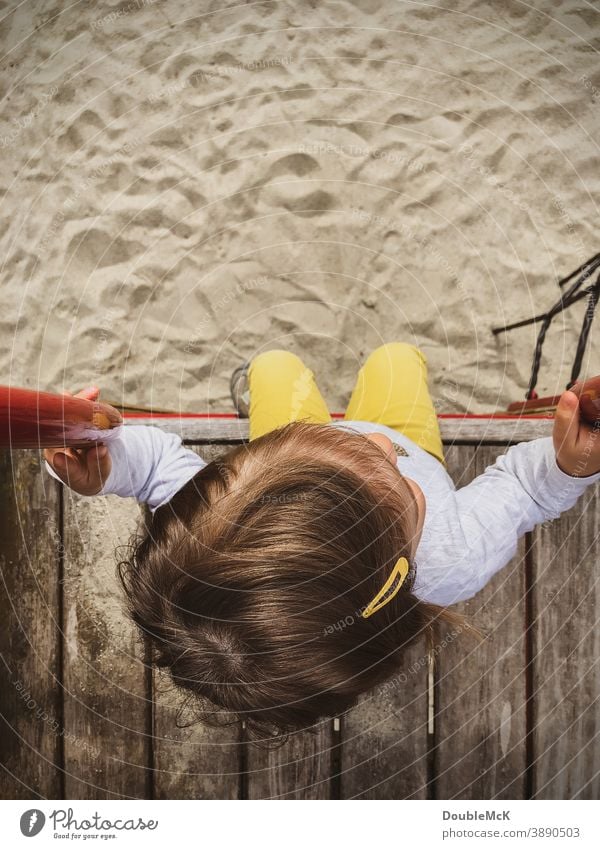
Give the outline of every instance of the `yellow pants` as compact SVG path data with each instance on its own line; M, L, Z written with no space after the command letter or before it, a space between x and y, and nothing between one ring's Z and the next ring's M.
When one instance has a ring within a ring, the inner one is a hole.
M387 426L407 436L445 465L442 442L437 417L427 386L427 360L422 351L413 345L405 343L388 343L376 349L361 368L345 414L345 420L374 422ZM328 423L332 420L327 406L317 386L313 372L295 354L282 350L274 350L260 354L252 360L249 370L250 418L250 440L254 439L290 421L303 420L318 423Z

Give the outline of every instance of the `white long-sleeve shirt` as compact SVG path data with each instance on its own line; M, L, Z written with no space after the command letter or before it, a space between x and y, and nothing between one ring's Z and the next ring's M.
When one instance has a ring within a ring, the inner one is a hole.
M407 452L396 460L401 474L417 482L425 494L426 510L422 534L414 559L416 575L413 593L422 600L446 606L472 597L515 555L519 538L543 521L556 518L572 507L587 487L600 479L600 472L584 478L571 477L558 467L551 436L512 446L471 483L458 489L441 463L406 436L379 424L341 421L331 425L364 433L377 431L385 434ZM108 443L113 468L99 495L114 494L147 503L153 511L164 504L207 463L197 454L183 446L180 438L153 427L132 425L121 428L120 436ZM56 477L47 463L47 470Z

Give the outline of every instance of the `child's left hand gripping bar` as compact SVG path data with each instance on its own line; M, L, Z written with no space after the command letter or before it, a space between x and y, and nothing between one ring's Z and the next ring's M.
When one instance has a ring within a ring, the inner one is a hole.
M101 442L85 447L69 447L45 448L44 457L60 479L72 489L82 495L96 495L102 490L111 472L112 462L107 445ZM122 423L122 418L118 411L108 405L102 405L102 409L97 408L94 412L93 425L109 432ZM90 386L73 396L95 402L99 401L99 388Z
M0 391L0 445L9 448L44 448L45 459L58 478L80 494L95 495L101 491L111 471L111 458L106 443L117 437L121 431L122 417L116 409L99 401L99 389L93 385L73 395L39 392L35 390L1 386Z

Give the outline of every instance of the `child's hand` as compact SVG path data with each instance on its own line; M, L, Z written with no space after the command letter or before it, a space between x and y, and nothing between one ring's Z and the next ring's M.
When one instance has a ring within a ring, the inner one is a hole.
M565 391L561 396L556 411L553 432L553 440L558 466L567 474L578 477L585 477L600 471L600 446L599 431L588 425L581 416L578 397L572 391Z
M98 444L87 448L75 448L65 447L54 449L50 448L44 451L45 458L62 481L79 494L86 495L94 495L100 492L110 473L112 466L110 455L107 446L103 444ZM99 399L99 391L97 387L90 387L79 392L75 396L94 401Z

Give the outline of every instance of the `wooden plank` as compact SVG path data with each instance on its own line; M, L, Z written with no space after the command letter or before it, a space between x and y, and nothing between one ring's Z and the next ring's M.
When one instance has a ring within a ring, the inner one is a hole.
M436 757L436 796L441 799L516 799L524 797L526 789L526 706L527 698L525 620L526 539L522 538L515 557L476 597L453 608L466 616L487 635L482 645L467 646L457 639L437 654L435 735L437 740ZM506 449L455 447L446 451L449 472L459 488L484 471Z
M367 696L344 717L342 725L342 772L341 776L342 798L385 799L427 798L429 741L428 734L428 656L425 641L421 640L406 651L401 671Z
M177 691L161 673L154 673L154 690L155 706L153 730L154 797L158 799L236 799L240 797L241 779L244 746L239 725L215 728L196 723L188 727L179 727L188 715L180 711L185 697Z
M62 718L60 693L59 592L60 522L58 485L42 472L39 453L32 451L2 451L0 455L0 565L2 576L0 591L1 626L0 632L0 713L2 718L0 766L0 798L64 798L60 779Z
M180 728L180 708L184 697L171 686L165 676L154 674L153 760L154 797L160 799L239 799L241 786L241 772L245 749L239 725L220 728L211 728L198 723L186 728ZM208 462L224 454L233 446L229 444L190 446Z
M150 425L165 431L176 433L187 443L191 445L199 443L213 445L220 445L222 450L226 450L227 446L244 441L248 441L249 433L248 419L226 418L188 418L166 417L133 418L124 416L125 425Z
M283 745L273 748L268 748L253 744L248 745L247 764L247 776L248 798L253 799L330 799L332 794L333 761L338 747L337 735L333 731L333 721L325 719L316 726L314 732L305 731L291 734Z
M600 578L598 571L600 548L599 522L600 500L598 486L591 486L574 507L558 519L539 526L534 535L534 609L533 642L534 670L533 797L543 799L599 799L600 795Z
M150 723L149 677L145 668L143 647L124 610L122 592L116 573L115 547L126 543L139 524L141 517L140 507L132 500L111 496L100 498L84 498L65 487L64 493L64 654L65 780L65 798L146 798L149 794L150 741L148 734Z
M479 418L443 418L438 419L443 442L447 445L459 443L486 444L509 444L552 435L552 418L523 418L517 417L505 419L491 417ZM133 425L142 424L151 425L166 431L179 434L186 442L194 443L227 444L248 440L248 420L241 419L157 417L155 418L126 418L124 423Z

